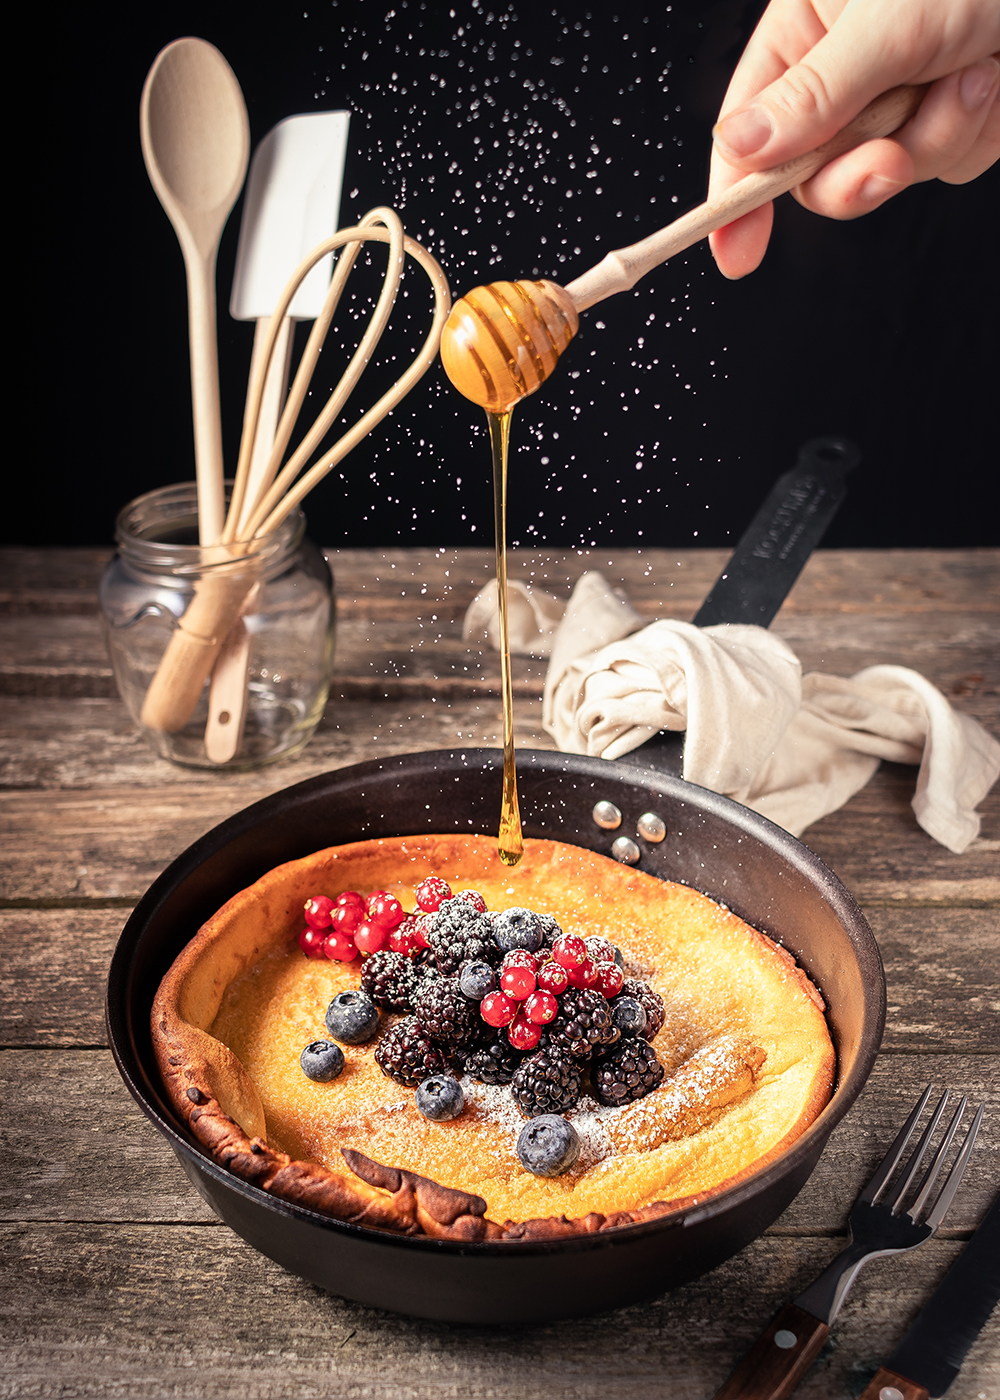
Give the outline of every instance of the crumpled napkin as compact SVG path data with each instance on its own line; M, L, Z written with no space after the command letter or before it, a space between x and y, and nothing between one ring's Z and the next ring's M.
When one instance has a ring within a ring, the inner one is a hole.
M580 577L568 603L514 581L507 586L512 651L551 657L544 690L543 723L563 751L618 759L661 729L686 730L683 777L735 799L797 835L822 816L840 807L870 779L882 759L919 766L912 806L920 826L947 848L960 854L979 833L980 819L974 810L1000 774L1000 746L976 721L954 710L942 693L919 673L896 665L871 665L848 679L819 673L802 674L797 656L779 637L759 626L732 624L703 628L667 619L645 626L623 593L593 571ZM482 590L466 612L464 638L484 635L498 647L496 581Z

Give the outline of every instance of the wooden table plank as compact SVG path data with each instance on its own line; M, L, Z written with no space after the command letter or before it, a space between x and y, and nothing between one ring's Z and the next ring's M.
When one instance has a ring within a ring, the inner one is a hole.
M1000 606L1000 551L992 547L956 550L906 549L818 550L811 557L785 606L789 611L932 612L952 599L974 613ZM494 575L493 549L326 549L336 580L338 596L345 615L388 614L399 619L429 600L463 611L473 596ZM510 550L509 575L565 597L580 574L594 569L630 593L640 611L676 608L676 616L693 615L730 555L726 549ZM72 613L96 612L98 581L112 551L88 548L52 550L6 546L0 550L0 612Z
M652 1302L602 1316L529 1328L455 1326L392 1316L319 1292L258 1255L228 1231L196 1226L4 1226L0 1228L3 1255L24 1283L10 1295L5 1312L5 1370L18 1395L55 1396L203 1397L206 1393L238 1400L331 1395L370 1400L653 1400L707 1400L783 1301L797 1293L837 1250L837 1241L765 1237L702 1279ZM927 1294L960 1252L957 1242L935 1239L904 1260L875 1261L863 1271L837 1322L833 1337L796 1393L803 1400L857 1395L900 1337ZM1000 1377L995 1328L991 1325L972 1350L948 1400L993 1394Z

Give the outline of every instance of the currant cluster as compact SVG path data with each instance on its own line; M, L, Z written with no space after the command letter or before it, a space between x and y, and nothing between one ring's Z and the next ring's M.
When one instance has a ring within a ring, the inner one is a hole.
M565 935L551 916L520 908L491 913L480 893L468 890L454 894L445 880L433 875L416 887L416 911L408 912L386 891L313 897L305 905L306 924L298 942L307 956L351 960L365 953L359 996L369 1005L403 1017L380 1034L374 1057L385 1075L417 1091L417 1108L433 1121L461 1113L463 1098L456 1076L462 1072L486 1084L508 1085L521 1112L528 1118L566 1114L587 1090L606 1105L621 1105L643 1096L659 1086L664 1074L651 1043L666 1018L662 1000L646 983L625 977L623 955L607 938Z
M333 898L323 895L312 896L304 905L305 927L298 936L299 945L305 955L312 958L326 958L348 962L386 949L410 957L429 946L423 930L424 915L436 912L442 900L452 898L447 882L431 876L417 888L417 901L420 913L406 913L396 897L384 890L376 890L367 896L348 890ZM484 912L486 907L481 895L463 891L459 898L468 901L472 896Z

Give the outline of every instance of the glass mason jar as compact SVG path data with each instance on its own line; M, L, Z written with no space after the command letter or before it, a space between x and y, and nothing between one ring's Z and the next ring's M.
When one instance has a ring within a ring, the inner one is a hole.
M119 691L137 725L157 754L186 766L228 770L253 768L300 752L312 734L326 705L334 653L335 609L332 572L318 548L304 537L305 517L297 510L270 536L244 545L202 547L198 545L196 484L187 481L142 495L123 509L115 522L118 551L103 574L99 595L105 638Z

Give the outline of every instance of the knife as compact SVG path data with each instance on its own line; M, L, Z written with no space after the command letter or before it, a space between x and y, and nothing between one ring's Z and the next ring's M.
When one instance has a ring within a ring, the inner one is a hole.
M849 440L838 437L821 437L806 442L800 450L795 468L779 477L741 538L732 555L692 622L700 627L724 623L743 623L769 626L844 499L847 487L845 478L861 461L860 449ZM647 770L678 775L682 774L684 732L662 730L617 761Z
M926 1400L944 1395L956 1377L968 1350L987 1321L1000 1296L1000 1196L994 1202L977 1231L898 1346L865 1389L859 1400Z

